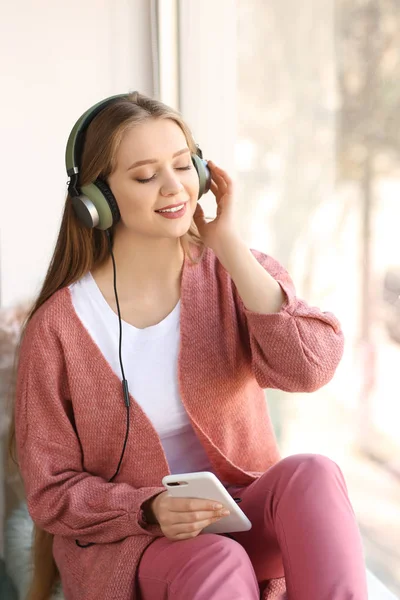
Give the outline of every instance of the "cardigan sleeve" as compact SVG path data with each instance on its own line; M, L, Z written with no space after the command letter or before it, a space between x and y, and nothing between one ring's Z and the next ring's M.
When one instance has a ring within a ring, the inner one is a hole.
M66 375L62 351L58 339L45 327L35 327L31 321L28 327L21 346L17 376L15 417L17 452L21 474L24 484L29 514L39 527L53 534L77 539L81 543L111 543L134 535L163 535L158 525L147 526L143 518L142 504L166 489L155 487L135 488L125 483L111 483L84 470L82 452L74 427L72 407L65 387Z
M286 297L279 313L261 314L246 309L242 302L242 307L247 325L250 344L252 366L257 381L262 388L274 388L290 392L313 392L328 383L334 374L343 354L344 339L339 322L333 314L318 309L297 298L292 280L285 269L275 260L257 251L252 251L258 261L274 278L280 285Z

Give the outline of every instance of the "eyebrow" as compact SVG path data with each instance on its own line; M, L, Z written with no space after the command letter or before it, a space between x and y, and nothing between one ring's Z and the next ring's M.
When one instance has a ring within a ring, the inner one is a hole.
M148 159L144 160L138 161L132 164L127 170L130 170L136 167L142 166L148 164L153 164L158 162L157 159ZM190 149L189 148L185 148L180 150L173 154L173 158L174 158L185 153L190 151Z

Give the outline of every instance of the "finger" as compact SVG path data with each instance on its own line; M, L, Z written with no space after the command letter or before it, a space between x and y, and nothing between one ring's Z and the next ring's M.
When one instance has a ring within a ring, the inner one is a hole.
M212 170L217 174L218 174L224 178L227 182L231 180L230 176L228 175L227 171L226 171L217 165L212 161L208 161L208 163L211 167Z
M226 182L222 172L212 163L211 162L211 166L210 170L212 179L213 180L219 185L226 185Z
M218 182L223 182L226 187L230 185L232 185L232 181L230 177L227 173L227 172L222 169L216 165L211 161L210 160L211 166L211 173L213 178Z
M215 501L202 499L190 498L179 498L167 497L168 505L168 509L172 512L185 512L208 511L212 511L221 510L225 507L220 503Z
M214 182L216 181L211 180L210 188L214 195L218 195L217 194L219 190L218 185Z
M174 524L196 523L201 522L205 520L210 520L216 518L221 518L230 514L226 509L215 511L202 511L188 512L174 513L177 519Z
M225 202L226 198L224 197L229 197L229 195L227 189L228 188L222 189L222 185L218 186L215 182L211 182L211 184L210 188L215 197L217 204L217 205L219 209L221 208L221 204Z
M222 518L218 516L211 519L206 519L198 522L181 524L172 526L169 528L169 532L175 537L180 535L191 534L195 534L203 530L207 526L220 520Z
M232 195L233 189L233 183L231 179L230 179L228 175L226 180L221 174L220 178L221 177L218 183L219 188L223 194L224 195Z
M226 189L227 189L227 185L223 177L213 172L212 175L212 181L214 181L218 188L218 189L222 194L225 193Z

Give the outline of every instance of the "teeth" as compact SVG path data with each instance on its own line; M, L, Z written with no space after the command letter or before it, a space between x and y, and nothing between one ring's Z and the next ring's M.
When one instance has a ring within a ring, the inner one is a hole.
M161 213L166 212L177 212L183 208L184 206L184 204L181 205L173 208L167 209L156 211Z

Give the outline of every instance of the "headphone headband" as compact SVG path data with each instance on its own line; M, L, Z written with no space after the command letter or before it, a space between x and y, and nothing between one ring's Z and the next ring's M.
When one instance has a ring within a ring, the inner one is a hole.
M65 166L70 179L69 188L73 195L77 196L79 194L78 185L80 162L82 155L83 145L86 131L93 119L105 108L115 100L122 98L126 98L127 94L118 94L115 96L110 96L94 105L81 115L73 127L68 139L67 146L65 152Z

